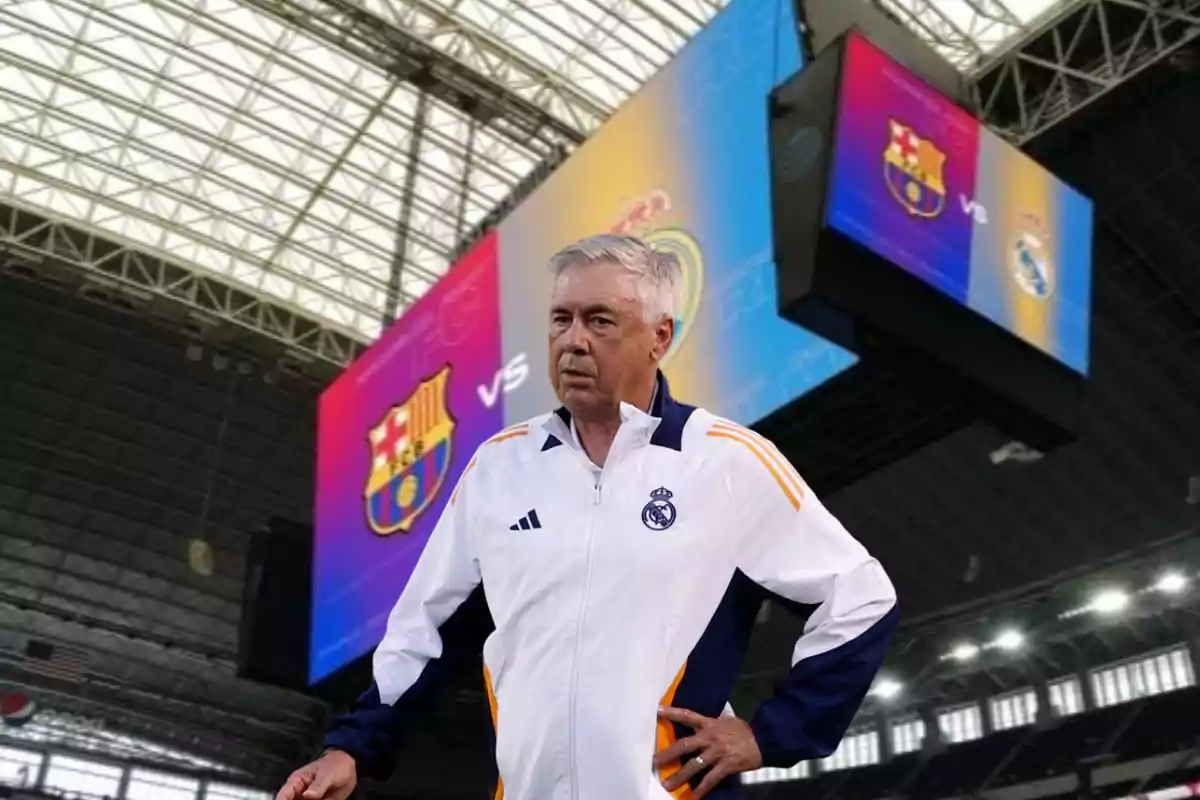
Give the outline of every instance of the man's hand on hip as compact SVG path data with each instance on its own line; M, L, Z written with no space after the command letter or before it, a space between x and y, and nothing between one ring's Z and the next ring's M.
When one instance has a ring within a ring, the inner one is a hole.
M276 800L346 800L355 788L357 780L355 761L348 753L338 750L330 750L319 759L295 771L277 794Z
M666 789L672 791L703 772L703 779L693 792L695 800L702 798L728 776L762 767L762 757L752 730L746 722L731 715L711 719L689 710L669 707L659 708L659 717L691 728L695 731L694 735L679 740L656 754L654 762L657 769L674 762L682 762L682 768L663 784Z

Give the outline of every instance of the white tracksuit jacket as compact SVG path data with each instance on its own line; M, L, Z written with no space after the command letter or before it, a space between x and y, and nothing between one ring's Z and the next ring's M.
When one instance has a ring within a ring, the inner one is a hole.
M770 443L743 427L672 400L662 376L650 414L623 405L623 421L602 471L597 474L574 439L565 409L508 428L482 445L462 476L389 619L387 631L374 656L374 685L349 714L333 722L326 745L351 752L365 775L386 773L411 707L434 683L433 674L447 660L440 632L472 595L482 591L495 626L483 647L484 669L496 727L496 756L503 796L511 800L664 800L669 797L651 768L652 753L689 732L656 719L661 702L718 717L727 702L761 602L772 597L808 616L804 633L794 648L790 675L750 721L767 766L784 766L830 753L841 739L879 667L897 619L895 592L879 563L831 515ZM740 797L740 783L729 779L710 798Z

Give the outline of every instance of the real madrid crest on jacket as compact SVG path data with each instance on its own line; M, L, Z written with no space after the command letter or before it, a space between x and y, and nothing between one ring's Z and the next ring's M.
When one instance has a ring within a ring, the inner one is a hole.
M762 600L773 597L808 616L788 677L749 722L767 766L786 766L828 754L836 747L870 685L897 620L894 592L883 570L828 512L772 445L746 428L673 401L661 376L650 413L622 404L622 422L602 470L596 471L571 435L570 416L564 408L502 431L480 447L458 484L394 610L374 660L375 684L352 712L334 723L326 744L352 753L363 775L385 774L415 702L426 694L449 659L440 630L482 593L496 626L482 644L485 677L496 731L496 755L502 795L514 800L666 800L661 781L680 769L678 764L654 773L652 755L690 732L656 718L660 703L686 708L713 718L724 712ZM741 796L735 777L720 785L710 798ZM692 790L683 785L674 796L686 799Z
M655 530L664 530L670 527L674 523L676 516L676 508L671 502L673 493L664 487L652 491L650 500L642 509L642 521L648 527Z

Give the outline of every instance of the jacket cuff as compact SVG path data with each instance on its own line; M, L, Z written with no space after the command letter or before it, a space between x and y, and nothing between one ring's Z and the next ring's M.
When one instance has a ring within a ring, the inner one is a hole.
M387 778L392 767L378 757L367 736L361 731L350 728L335 728L326 733L323 754L333 750L344 752L354 760L357 775L361 778L366 777L377 780L383 780Z
M764 767L790 768L801 761L810 758L817 757L806 737L793 725L786 725L781 731L775 702L769 702L761 707L749 723L761 755Z
M880 666L898 620L898 609L894 606L863 633L831 650L804 659L793 666L787 678L778 685L775 695L760 707L750 723L766 766L790 767L802 760L828 756L835 750L852 721Z

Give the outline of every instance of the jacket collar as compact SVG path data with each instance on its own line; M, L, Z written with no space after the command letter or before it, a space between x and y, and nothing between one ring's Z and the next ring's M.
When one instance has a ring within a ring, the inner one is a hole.
M660 369L656 377L656 385L650 408L648 413L626 403L621 403L621 415L623 424L631 423L650 432L650 444L679 451L682 447L683 429L694 408L676 401L670 393L669 384ZM570 438L571 413L564 407L559 407L548 419L546 425L548 436L541 450L549 450L562 444L564 440Z

